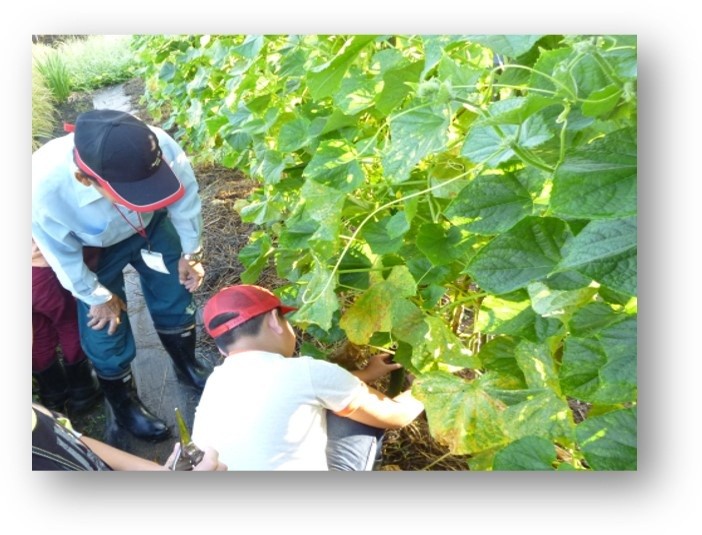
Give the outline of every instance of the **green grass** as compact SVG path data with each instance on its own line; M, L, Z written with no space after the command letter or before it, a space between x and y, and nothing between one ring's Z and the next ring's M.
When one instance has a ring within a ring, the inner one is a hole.
M32 47L33 62L42 73L48 86L52 91L57 102L64 102L72 91L91 91L106 86L122 82L133 77L137 59L130 45L133 36L125 35L92 35L85 38L70 38L58 44L56 48L39 44Z
M124 81L134 76L134 68L137 62L136 57L130 46L132 36L126 35L93 35L83 39L72 39L60 44L57 50L65 62L70 74L74 91L88 91Z
M46 86L51 92L56 102L65 102L70 94L72 86L71 81L71 77L66 63L59 52L49 47L41 45L33 45L33 66L39 73L43 79Z
M39 138L42 137L50 138L56 119L55 115L54 98L51 91L47 86L45 79L33 63L32 76L32 151L36 150L40 144Z

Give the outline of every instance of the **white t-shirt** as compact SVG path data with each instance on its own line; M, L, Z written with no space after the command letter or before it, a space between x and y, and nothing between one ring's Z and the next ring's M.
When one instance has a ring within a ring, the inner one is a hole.
M338 365L308 357L286 358L281 355L260 351L247 351L230 356L210 374L196 411L192 435L195 443L213 447L218 450L220 459L231 470L328 470L325 452L327 439L325 410L342 411L365 391L365 386L359 379Z

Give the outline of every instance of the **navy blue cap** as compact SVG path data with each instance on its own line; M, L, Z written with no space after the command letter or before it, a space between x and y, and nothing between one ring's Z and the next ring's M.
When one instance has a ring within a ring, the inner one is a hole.
M78 116L74 130L74 159L80 170L93 178L121 204L137 212L150 212L169 205L181 198L185 192L182 184L165 161L155 133L143 122L129 113L105 109L86 112Z

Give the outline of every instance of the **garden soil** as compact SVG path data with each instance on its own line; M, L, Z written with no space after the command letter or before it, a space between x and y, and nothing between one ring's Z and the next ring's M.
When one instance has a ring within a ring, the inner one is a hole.
M246 197L257 184L238 171L214 165L194 165L199 184L203 207L205 265L206 273L203 284L194 297L199 309L212 294L224 286L239 283L243 266L237 261L237 253L247 242L253 226L242 222L234 208L235 201ZM128 311L137 341L137 356L133 364L140 396L148 407L167 422L175 435L175 421L173 409L178 406L190 427L199 397L198 393L177 379L167 356L154 332L140 292L138 276L128 267L125 272L128 301ZM382 470L467 470L466 457L454 456L430 437L426 420L422 416L411 425L399 430L388 431L384 444ZM143 105L144 83L136 78L117 86L92 93L73 94L67 101L57 107L57 120L54 137L64 135L63 123L73 123L79 114L97 107L115 107L135 114L147 123L158 124ZM156 444L136 439L120 428L109 424L108 406L103 402L86 415L68 415L77 429L84 433L163 464L168 457L175 439ZM347 345L332 350L332 359L349 369L363 365L363 351ZM198 324L198 357L216 366L220 361L214 345ZM262 274L257 284L273 288L283 283L270 268ZM384 385L376 385L381 391Z

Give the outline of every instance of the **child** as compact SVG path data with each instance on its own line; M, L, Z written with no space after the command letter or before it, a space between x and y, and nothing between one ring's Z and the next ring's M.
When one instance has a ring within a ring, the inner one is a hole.
M172 464L176 454L176 449L163 466L151 460L139 457L113 447L103 442L76 432L70 423L62 414L51 411L40 405L32 404L32 471L56 471L60 470L75 471L167 471ZM227 467L218 460L218 453L210 447L204 447L204 457L192 470L197 471L226 471Z
M375 355L364 370L352 373L335 364L305 356L293 358L297 338L284 314L296 309L282 304L278 298L266 289L250 285L239 285L222 289L205 304L203 317L206 331L213 337L219 350L226 358L208 379L195 415L193 437L194 441L210 444L220 452L221 459L233 470L372 470L385 429L402 427L412 422L424 409L408 390L393 399L366 385L401 366L388 361L388 355Z
M33 239L32 242L32 372L38 386L40 399L43 405L52 410L62 411L66 410L70 413L77 413L87 410L100 400L102 395L95 373L81 346L77 316L77 307L75 299L61 284L43 256ZM63 361L57 357L57 347L61 349Z

